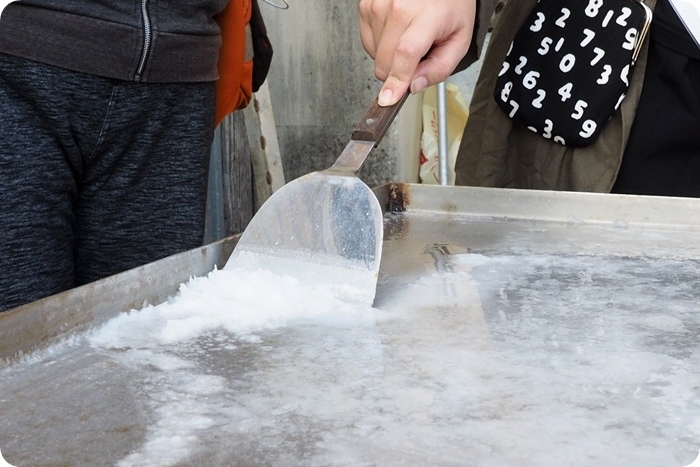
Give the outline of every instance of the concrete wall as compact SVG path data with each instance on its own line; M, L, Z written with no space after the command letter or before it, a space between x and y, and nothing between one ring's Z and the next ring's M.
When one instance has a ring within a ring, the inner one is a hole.
M291 180L311 171L322 170L332 165L347 143L356 124L378 93L381 83L374 78L373 63L364 50L359 37L358 0L289 0L290 8L286 10L275 9L261 0L260 4L275 52L268 82L271 92L286 180ZM407 102L403 112L412 116L408 118L402 117L402 123L393 126L378 149L371 154L359 175L371 187L390 181L402 181L413 177L415 153L414 139L419 131L418 108L419 102ZM410 151L414 153L401 156Z

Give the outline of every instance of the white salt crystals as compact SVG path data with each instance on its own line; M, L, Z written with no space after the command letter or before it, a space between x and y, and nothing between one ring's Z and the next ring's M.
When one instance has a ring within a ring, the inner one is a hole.
M251 271L231 270L214 270L205 278L194 278L181 286L178 294L168 302L155 306L149 306L137 312L122 315L110 321L91 337L92 344L104 348L139 348L170 344L191 340L205 333L219 328L238 336L245 336L259 331L283 326L290 320L308 318L326 314L344 314L361 312L369 307L344 302L336 298L329 287L300 284L295 278L274 274L264 270Z

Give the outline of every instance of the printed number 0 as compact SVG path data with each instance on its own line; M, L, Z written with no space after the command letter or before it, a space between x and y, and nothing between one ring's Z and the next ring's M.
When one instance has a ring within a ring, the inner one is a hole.
M566 54L562 59L560 63L560 68L562 72L566 73L570 72L573 68L575 64L576 60L576 57L572 54Z

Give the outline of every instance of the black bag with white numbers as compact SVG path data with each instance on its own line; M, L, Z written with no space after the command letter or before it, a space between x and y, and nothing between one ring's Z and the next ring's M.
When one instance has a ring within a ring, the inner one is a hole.
M494 97L499 106L514 120L523 124L533 132L564 145L581 147L593 143L619 106L626 95L635 61L650 27L652 12L641 0L540 0L514 39L497 80Z

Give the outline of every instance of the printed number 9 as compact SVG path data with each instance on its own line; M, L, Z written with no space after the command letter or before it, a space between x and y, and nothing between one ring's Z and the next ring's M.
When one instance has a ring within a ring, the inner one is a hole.
M627 50L633 50L635 45L635 43L637 36L637 30L634 28L630 28L627 32L625 36L626 41L627 42L623 43L622 47Z
M582 125L582 130L579 134L582 138L587 138L591 137L596 130L597 128L597 124L592 120L586 120Z

